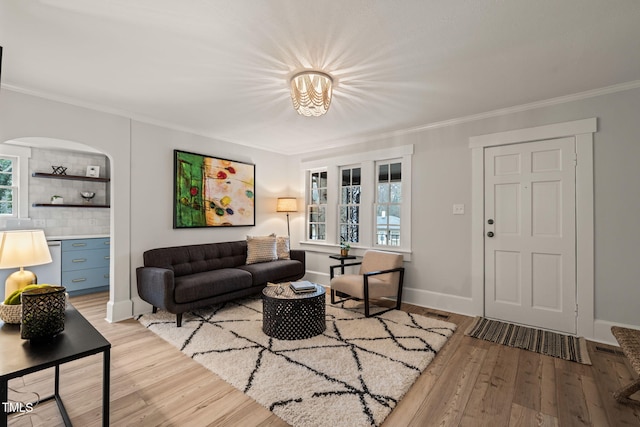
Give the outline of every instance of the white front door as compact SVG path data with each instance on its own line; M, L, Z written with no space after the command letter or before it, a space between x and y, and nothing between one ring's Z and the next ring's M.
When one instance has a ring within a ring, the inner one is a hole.
M576 333L576 277L575 148L575 139L571 137L558 139L485 148L484 164L485 194L484 239L485 245L485 315L492 318L574 334Z

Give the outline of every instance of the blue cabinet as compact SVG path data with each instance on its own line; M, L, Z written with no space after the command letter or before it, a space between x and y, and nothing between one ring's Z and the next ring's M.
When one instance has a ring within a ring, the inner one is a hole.
M61 283L71 295L78 295L95 292L105 291L109 289L110 248L109 247L110 242L109 238L89 238L85 239L62 240Z

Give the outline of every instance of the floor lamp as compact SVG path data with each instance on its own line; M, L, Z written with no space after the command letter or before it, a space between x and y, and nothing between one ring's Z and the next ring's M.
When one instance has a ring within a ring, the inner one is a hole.
M287 216L287 221L288 235L290 238L289 212L297 212L297 202L296 198L292 197L281 197L277 199L277 207L276 212L286 212Z

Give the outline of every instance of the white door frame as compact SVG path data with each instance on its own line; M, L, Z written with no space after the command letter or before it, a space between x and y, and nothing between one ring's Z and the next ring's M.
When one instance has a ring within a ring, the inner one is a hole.
M469 146L472 152L472 237L471 241L472 301L474 314L484 316L484 147L528 142L565 137L575 137L577 159L576 174L576 299L578 307L577 326L577 335L593 339L594 331L594 179L593 168L593 135L597 130L597 118L586 119L470 137Z

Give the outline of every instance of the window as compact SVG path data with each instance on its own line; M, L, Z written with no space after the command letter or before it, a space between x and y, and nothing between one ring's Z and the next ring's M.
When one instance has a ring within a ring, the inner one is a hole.
M309 180L307 213L308 219L308 240L326 240L326 225L327 217L326 213L327 207L327 171L310 172Z
M302 246L309 245L308 249L329 253L335 252L337 246L344 241L349 242L356 255L362 255L366 249L377 247L410 254L411 250L411 186L413 145L404 145L355 152L335 157L322 157L301 162L301 167L304 172L307 204L306 227L306 239L300 242Z
M376 186L376 245L393 246L400 246L401 226L402 192L402 164L399 162L378 162L376 166L376 175L377 179Z
M6 156L0 156L0 216L17 216L18 187L17 168L17 159Z
M339 242L359 243L360 239L360 212L361 190L361 167L347 167L341 170L340 198L338 206L339 234Z

